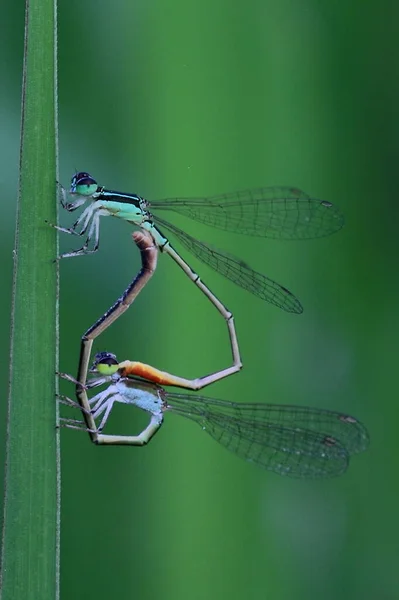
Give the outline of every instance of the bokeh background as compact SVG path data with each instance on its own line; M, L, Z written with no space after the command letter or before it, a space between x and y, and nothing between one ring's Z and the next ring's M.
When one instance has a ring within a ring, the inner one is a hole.
M288 315L266 304L189 259L205 280L235 314L245 370L207 390L208 395L232 400L303 404L346 411L359 417L370 429L371 443L368 453L354 458L345 477L326 481L295 481L261 471L229 454L194 425L170 414L161 432L147 448L100 448L90 445L85 434L69 430L62 431L62 596L65 600L85 598L153 599L258 598L389 599L398 598L398 437L397 354L399 286L397 274L398 245L399 69L398 30L399 5L387 1L267 0L140 1L86 2L68 1L59 8L59 85L60 179L67 186L74 169L89 170L103 185L153 198L208 195L263 185L294 185L317 197L339 204L346 216L346 228L332 237L304 243L243 238L176 219L190 233L238 255L297 294L306 309L302 316ZM111 350L121 359L141 360L183 376L195 377L230 364L227 333L222 319L168 257L160 256L158 272L132 308L95 346L96 350ZM4 440L9 351L9 315L17 181L24 15L23 3L4 0L0 25L2 101L0 146L2 195L0 316L2 392L0 434ZM80 335L117 298L140 265L125 223L103 219L99 254L65 261L61 265L61 370L76 372ZM110 424L114 432L137 432L146 419L133 408L118 407ZM76 247L77 240L61 236L62 251ZM72 222L69 214L61 214L62 223Z

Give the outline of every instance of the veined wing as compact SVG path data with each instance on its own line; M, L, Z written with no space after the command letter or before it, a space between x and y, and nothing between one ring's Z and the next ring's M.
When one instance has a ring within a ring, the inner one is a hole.
M190 395L165 393L168 407L171 411L194 420L217 441L228 449L242 458L259 466L283 475L313 478L339 475L346 470L351 455L366 450L369 440L367 430L356 418L337 412L313 408L283 405L257 404L239 404Z
M209 245L199 241L192 237L173 225L157 217L156 222L176 236L184 247L200 260L211 267L216 271L239 286L266 301L288 312L299 314L303 312L302 304L299 301L290 291L264 275L253 270L243 261L229 254L225 254Z
M279 239L308 239L322 237L332 234L342 228L344 221L343 215L337 207L328 202L311 198L304 192L292 187L266 187L205 198L168 199L148 203L154 210L169 210L179 213L192 219L210 226L236 233Z

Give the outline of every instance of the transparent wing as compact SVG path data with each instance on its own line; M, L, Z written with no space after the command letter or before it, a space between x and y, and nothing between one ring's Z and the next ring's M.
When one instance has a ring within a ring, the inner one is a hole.
M368 447L369 437L366 429L356 418L338 412L298 406L259 404L240 404L191 395L166 393L167 409L195 421L218 442L245 460L282 475L307 478L328 477L342 474L346 469L351 455L364 451Z
M253 270L243 261L229 254L223 253L209 245L199 241L192 237L173 225L157 217L156 221L164 228L176 236L184 247L201 261L208 265L216 271L239 286L266 301L288 312L299 314L303 312L302 304L299 301L290 291L264 275Z
M148 203L154 210L170 210L181 214L194 220L219 229L255 236L266 237L277 239L308 239L322 237L332 234L342 228L344 221L343 215L337 207L328 202L311 198L305 193L293 187L267 187L204 198L168 199Z

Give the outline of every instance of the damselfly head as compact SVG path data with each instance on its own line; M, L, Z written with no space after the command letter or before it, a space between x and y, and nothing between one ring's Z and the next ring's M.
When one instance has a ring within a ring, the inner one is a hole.
M85 196L89 196L95 193L98 189L98 185L96 181L89 173L83 172L79 172L74 174L71 180L71 184L70 191L71 194L77 194Z
M100 352L95 355L94 361L92 365L89 370L90 373L99 373L103 375L111 375L117 372L119 365L115 355L111 353L107 352Z

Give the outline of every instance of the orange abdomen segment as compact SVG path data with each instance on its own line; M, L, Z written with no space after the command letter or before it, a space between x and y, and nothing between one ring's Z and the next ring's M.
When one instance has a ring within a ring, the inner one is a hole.
M176 377L166 372L161 371L151 366L144 363L133 361L126 361L120 364L120 371L122 376L137 376L160 385L178 385L181 378Z

